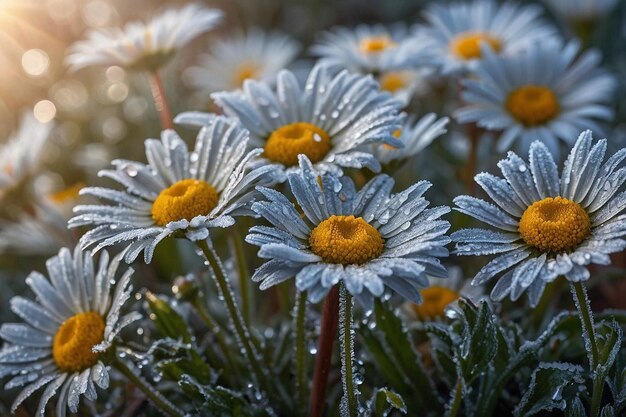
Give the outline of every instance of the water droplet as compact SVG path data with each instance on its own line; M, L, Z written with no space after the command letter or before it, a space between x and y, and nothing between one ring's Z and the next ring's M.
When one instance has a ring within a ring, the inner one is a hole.
M526 166L522 164L521 166L520 164L518 168L520 172L526 172L527 168Z
M137 176L138 172L136 168L132 166L129 165L124 168L124 171L128 176L133 177Z
M313 135L313 140L318 143L322 141L322 137L319 134L315 133Z

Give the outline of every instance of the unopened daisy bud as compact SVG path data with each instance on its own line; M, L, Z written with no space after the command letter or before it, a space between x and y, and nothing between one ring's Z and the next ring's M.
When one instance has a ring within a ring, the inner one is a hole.
M197 298L200 293L200 288L195 278L192 274L189 274L184 276L180 276L176 278L172 287L172 291L175 296L178 300L184 301L191 302Z

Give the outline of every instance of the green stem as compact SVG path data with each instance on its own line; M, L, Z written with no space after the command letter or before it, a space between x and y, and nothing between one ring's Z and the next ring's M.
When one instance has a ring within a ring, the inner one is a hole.
M593 320L593 316L585 288L579 281L575 283L571 283L572 293L575 298L575 303L579 313L582 326L583 337L590 343L585 343L585 347L590 355L590 366L592 371L594 370L599 361L598 349L594 327Z
M298 292L294 308L295 312L294 317L294 329L295 337L294 341L295 347L295 355L294 359L295 363L296 386L297 396L297 404L299 415L306 415L306 406L308 386L307 387L306 360L306 338L305 325L307 301L307 291Z
M578 310L582 326L582 330L585 348L587 349L590 363L590 370L592 374L596 374L596 369L599 364L599 353L592 312L586 290L581 282L570 283L576 306ZM590 416L595 417L599 415L604 385L603 377L599 379L594 376L591 404Z
M237 233L233 237L233 241L238 272L239 282L239 286L241 294L242 306L242 311L244 322L248 325L250 324L251 310L250 305L251 301L250 292L250 285L246 259L245 254L245 249L243 243L242 235L237 228Z
M213 271L213 275L215 279L221 295L228 311L230 320L236 334L237 340L241 346L248 362L250 363L253 373L264 391L269 394L273 393L266 374L259 363L258 355L252 343L249 331L244 323L240 312L234 300L234 295L226 278L220 263L213 249L209 247L206 241L197 241L199 247L203 252Z
M213 333L222 353L227 361L229 366L233 373L237 373L237 369L224 335L223 331L217 323L212 317L201 301L200 297L196 297L190 304L195 308L197 314L207 327L209 331Z
M352 330L352 298L342 283L340 291L340 318L342 325L340 328L342 371L342 377L344 396L342 400L347 410L347 416L353 417L357 416L358 410L358 406L355 389L353 372L354 372L353 364L354 346L354 334Z
M117 357L113 363L113 364L117 370L125 376L129 381L143 392L154 404L156 406L166 414L172 417L183 417L184 415L183 411L179 409L167 399L132 369L128 367L121 358Z

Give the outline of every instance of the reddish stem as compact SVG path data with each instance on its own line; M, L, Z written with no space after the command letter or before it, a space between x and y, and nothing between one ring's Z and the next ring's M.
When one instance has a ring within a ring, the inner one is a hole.
M309 417L322 417L326 402L326 393L332 356L333 346L338 325L339 301L339 285L335 285L330 290L325 299L322 318L320 335L313 378L313 384L310 397L309 412Z
M155 70L150 75L150 85L156 110L159 114L160 119L163 129L172 129L173 127L171 111L167 100L163 83L157 71Z
M481 131L476 124L472 123L468 125L469 151L468 160L465 169L465 175L467 191L470 195L475 196L477 193L476 181L475 183L474 178L477 170L478 148Z

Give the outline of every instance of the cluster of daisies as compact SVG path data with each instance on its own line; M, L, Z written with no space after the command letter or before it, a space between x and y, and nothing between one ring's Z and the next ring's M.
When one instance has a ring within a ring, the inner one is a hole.
M35 391L43 389L37 412L42 416L50 399L57 394L56 416L78 411L79 397L95 400L97 386L106 390L120 330L141 317L137 312L121 313L131 294L131 268L118 275L122 263L152 262L156 247L166 238L182 238L212 250L216 230L233 227L240 215L259 219L245 237L264 262L251 277L263 290L290 279L315 304L339 284L367 310L388 291L416 304L412 311L421 319L436 318L447 304L457 299L462 282L446 285L447 269L441 262L452 246L456 255L486 255L494 257L473 277L475 287L495 281L491 294L493 300L517 299L526 291L533 307L539 302L545 286L560 276L576 283L590 279L590 264L609 265L611 254L626 250L626 193L619 190L626 179L626 148L606 157L608 141L591 139L614 116L610 106L617 81L600 67L600 53L582 49L579 41L564 41L538 5L478 0L428 6L423 23L415 26L337 28L321 34L309 53L318 59L308 72L286 69L300 53L300 45L284 35L253 29L216 42L184 75L213 100L220 113L182 112L172 121L197 133L192 149L173 128L163 129L160 139L145 140L145 163L120 158L98 175L117 182L115 188L81 186L79 193L95 202L74 206L68 232L49 208L50 202L33 205L27 219L0 224L0 247L18 245L23 235L37 236L40 245L71 246L76 236L81 236L74 252L65 247L47 262L48 277L34 271L26 280L37 301L18 296L11 300L11 308L25 323L1 325L0 336L6 341L0 353L0 377L8 377L5 389L23 387L14 400L13 411ZM406 114L410 104L419 100L431 84L444 80L457 89L459 105L450 112L459 123L470 123L495 135L497 151L509 154L498 163L503 177L481 172L474 179L493 203L468 195L454 198L454 209L492 227L456 230L449 235L448 206L432 206L425 196L432 183L420 180L401 190L394 189L393 162L412 158L445 133L450 119L433 114ZM96 65L114 65L155 74L190 40L213 29L223 17L221 12L193 4L158 16L148 23L128 23L124 29L98 30L73 46L66 60L73 70ZM51 127L26 118L19 133L0 151L0 198L8 200L13 191L31 180ZM561 147L572 149L559 172L558 164ZM104 248L111 247L120 253L110 259ZM528 161L509 150L515 147L528 156ZM599 2L604 13L616 2Z

